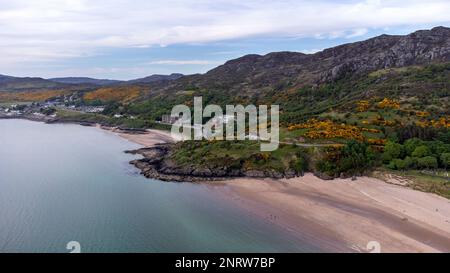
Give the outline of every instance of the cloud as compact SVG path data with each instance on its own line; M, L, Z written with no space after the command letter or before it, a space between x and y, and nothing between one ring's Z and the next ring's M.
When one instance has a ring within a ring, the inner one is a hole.
M352 30L350 34L345 36L347 38L352 38L362 36L368 33L369 30L366 28L359 28L361 29L356 29Z
M251 37L283 37L350 38L360 36L375 28L402 27L450 23L450 0L411 1L396 0L388 1L369 0L365 1L337 1L319 0L315 1L297 0L272 1L264 0L198 0L155 0L151 1L143 0L128 1L124 0L42 0L38 1L20 0L0 0L0 68L30 62L52 61L101 54L103 50L110 48L142 48L167 45L204 43ZM168 60L175 64L183 64L178 61ZM193 62L184 64L197 64Z
M321 51L324 49L319 49L313 48L315 49L307 49L301 50L299 51L305 54L313 54Z
M153 65L204 65L219 64L222 62L203 60L160 60L156 61L153 61L146 64Z

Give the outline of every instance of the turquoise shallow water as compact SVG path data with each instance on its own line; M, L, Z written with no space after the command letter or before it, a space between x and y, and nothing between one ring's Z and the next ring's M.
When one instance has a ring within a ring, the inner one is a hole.
M220 201L208 186L188 183L169 183L146 179L132 166L127 163L135 157L122 152L139 146L112 134L96 128L61 124L52 125L22 120L0 120L0 252L68 252L65 245L70 241L79 241L82 252L293 252L320 251L312 243L301 241L272 225L247 213L229 202Z

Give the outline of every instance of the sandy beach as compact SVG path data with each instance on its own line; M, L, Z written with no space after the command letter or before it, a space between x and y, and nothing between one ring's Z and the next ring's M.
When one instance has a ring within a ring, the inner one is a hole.
M375 178L361 177L354 181L350 179L338 179L331 181L322 180L309 173L303 177L286 180L258 179L249 179L245 178L225 181L223 190L230 200L239 204L244 208L300 236L310 238L317 241L330 251L347 252L368 252L367 243L374 241L380 244L381 252L450 252L450 200L431 194L421 192L395 185L388 184Z
M138 144L142 145L146 147L150 147L156 144L163 143L168 143L173 142L173 138L171 136L170 132L160 131L162 130L158 130L146 129L147 133L141 134L133 134L121 132L118 132L118 135L122 137Z
M211 190L223 197L237 204L249 212L285 229L293 235L317 242L330 252L369 252L368 244L380 244L380 252L450 252L450 200L433 194L417 191L397 185L389 184L375 178L361 177L354 181L350 179L338 179L331 181L322 180L311 174L307 174L303 177L277 180L240 178L221 182L215 182ZM148 147L158 143L173 141L169 132L150 130L144 134L117 133L122 137Z
M140 132L132 133L128 132L115 128L108 127L97 124L96 127L105 130L112 132L123 138L143 146L146 147L151 147L156 144L163 143L169 143L175 141L172 137L170 132L166 131L150 129L146 129L145 132Z

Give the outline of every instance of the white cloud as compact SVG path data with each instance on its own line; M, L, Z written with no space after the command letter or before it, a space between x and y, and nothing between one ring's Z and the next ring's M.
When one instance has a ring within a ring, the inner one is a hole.
M368 33L368 29L366 28L358 28L360 29L355 29L351 31L352 32L344 37L348 38L352 38L362 36Z
M321 51L324 49L319 49L313 48L315 49L307 49L301 50L299 51L305 54L313 54Z
M376 28L441 24L450 23L450 0L411 1L379 1L375 0L334 2L323 0L314 1L298 0L270 1L266 0L206 0L194 1L170 0L166 1L158 0L151 1L143 0L128 1L124 0L42 0L38 1L20 0L0 0L0 68L25 62L40 62L98 54L105 48L148 47L156 45L163 46L182 43L203 43L248 37L261 36L334 38L339 36L348 38L364 35L369 29Z

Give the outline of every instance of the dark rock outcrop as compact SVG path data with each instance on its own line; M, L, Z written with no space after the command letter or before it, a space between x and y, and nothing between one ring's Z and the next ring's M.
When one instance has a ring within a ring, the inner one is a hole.
M141 174L148 178L158 179L164 181L185 182L218 181L238 177L269 178L281 179L282 178L291 178L301 175L292 170L289 170L283 173L273 170L247 170L240 166L237 168L227 168L222 166L208 167L204 166L186 165L181 166L175 163L170 157L174 144L158 144L153 147L140 149L131 151L127 151L127 153L143 155L143 159L135 159L129 163L141 170Z

